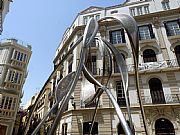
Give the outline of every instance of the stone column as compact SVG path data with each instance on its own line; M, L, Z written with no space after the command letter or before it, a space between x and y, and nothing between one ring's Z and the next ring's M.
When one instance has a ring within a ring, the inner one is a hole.
M156 28L157 36L159 41L159 45L161 49L163 56L164 60L169 60L169 56L167 48L163 35L161 28L162 27L163 27L158 17L154 17L153 20L153 22L152 22L155 28Z

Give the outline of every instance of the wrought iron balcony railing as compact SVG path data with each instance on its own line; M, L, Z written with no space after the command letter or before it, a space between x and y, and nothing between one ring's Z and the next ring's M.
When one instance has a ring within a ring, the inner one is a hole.
M178 94L165 94L164 97L160 96L158 97L144 96L142 99L144 104L169 104L180 103L180 95Z
M179 62L175 59L171 60L168 60L164 61L154 62L140 63L139 66L139 71L145 71L149 70L162 69L166 68L179 67L179 64L180 62ZM128 65L128 71L134 71L134 65Z
M180 67L180 62L179 62L175 59L171 60L168 60L164 61L154 62L140 63L139 65L139 69L137 70L142 71L149 71L161 69L170 68ZM103 73L103 69L101 68L93 68L88 70L94 75L102 75ZM133 64L131 65L127 65L128 70L129 72L133 72L134 70L134 66ZM114 73L118 73L120 72L118 68L119 67L113 67L113 71ZM105 69L105 74L107 73L109 69L107 69L109 68Z

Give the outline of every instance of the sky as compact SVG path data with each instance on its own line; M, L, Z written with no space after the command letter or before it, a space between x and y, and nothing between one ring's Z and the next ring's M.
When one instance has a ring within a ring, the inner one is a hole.
M13 0L10 5L10 10L5 19L3 26L3 31L0 39L15 38L28 44L32 46L32 55L28 67L28 75L25 83L23 87L24 95L22 99L22 105L25 105L31 98L34 94L40 91L46 81L53 70L53 61L57 47L58 47L66 28L70 26L79 12L80 12L91 6L107 7L123 3L126 0Z

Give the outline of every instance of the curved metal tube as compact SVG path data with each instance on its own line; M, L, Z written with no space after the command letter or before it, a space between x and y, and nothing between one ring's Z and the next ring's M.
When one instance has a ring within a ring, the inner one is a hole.
M116 100L109 89L105 87L100 83L89 73L87 72L89 71L85 70L83 71L88 73L86 73L87 76L85 77L89 78L90 82L94 82L103 90L104 90L110 99L116 111L118 117L120 121L126 135L133 135L126 121L120 108L117 102L116 101ZM100 92L100 91L101 90L97 91Z
M35 103L32 108L31 112L29 114L29 118L28 116L27 122L25 127L26 127L24 131L23 135L26 135L29 129L30 123L32 119L33 115L34 112L39 102L39 100L42 95L45 91L45 89L42 89L38 95L35 101ZM74 44L69 50L67 53L67 54L64 55L64 59L61 60L59 64L61 64L66 60L70 53L72 53L72 52L77 45L82 41L83 37L82 36L78 38L78 39Z
M116 100L109 89L94 78L88 71L84 64L85 60L86 53L89 47L96 35L98 30L98 24L93 17L88 22L85 28L84 32L84 36L79 38L60 62L59 64L60 64L66 60L68 56L81 41L83 41L83 44L81 48L80 56L80 60L76 71L74 77L68 85L66 89L70 90L65 94L64 95L59 97L56 94L56 100L57 102L45 116L41 122L33 133L33 135L35 134L48 116L55 106L56 107L59 103L61 101L60 107L58 111L55 119L51 128L48 132L48 135L52 135L55 131L65 109L74 90L81 72L83 70L84 75L88 81L89 80L92 83L100 87L96 92L93 97L89 99L88 103L89 103L100 97L104 90L110 99L117 113L117 115L120 121L126 135L132 135L132 131L130 129ZM139 93L138 71L138 64L139 48L139 44L137 26L135 20L131 16L123 14L119 15L111 16L101 19L100 21L110 18L112 19L116 19L118 22L122 24L127 33L130 43L132 51L135 67L135 72L136 84L138 95L139 100L141 99L140 92ZM122 56L117 49L104 39L102 39L102 41L98 38L100 42L104 41L105 45L101 44L101 48L100 51L103 55L106 51L109 56L110 68L109 66L110 70L108 73L108 79L106 83L107 86L112 73L112 59L110 51L112 52L115 57L117 61L118 66L122 75L122 79L125 92L126 102L130 123L131 129L133 129L132 126L132 120L130 112L129 101L127 97L128 79L128 73L126 65L124 60ZM32 118L32 115L39 101L39 99L44 92L44 90L40 91L40 92L31 112L27 124L24 135L26 135L29 127L30 122ZM146 124L144 120L145 117L144 114L142 103L142 101L139 101L140 103L141 111L146 134L147 134ZM103 56L103 77L105 74L105 60ZM97 110L97 107L96 107L92 122L94 122ZM92 126L91 128L90 132L91 130L92 132Z
M146 135L148 135L148 129L145 121L146 119L144 109L142 102L141 95L139 87L139 75L138 71L139 55L139 37L137 24L134 18L128 15L124 14L118 14L120 15L115 15L104 18L98 21L101 21L109 18L111 19L115 19L121 24L122 24L127 33L130 43L132 51L134 64L135 66L135 78L136 86L138 97L140 108L140 109L142 116L144 127Z
M67 105L72 93L73 92L79 78L79 76L82 70L84 61L85 61L85 56L87 49L89 45L93 40L96 34L98 29L98 25L96 21L95 22L94 18L91 18L86 26L85 31L83 38L83 45L81 49L80 55L80 59L79 64L77 68L77 70L75 74L74 80L72 80L72 83L68 85L69 91L62 102L60 107L57 113L55 120L54 119L53 124L49 132L48 131L48 135L52 135L55 131L57 129L58 123L59 123L66 106ZM88 32L89 29L89 34Z
M122 75L122 81L124 81L123 77L127 77L127 81L128 79L128 74L127 67L125 63L125 61L122 56L116 48L110 43L106 40L104 39L101 40L111 49L111 50L114 55L115 58L118 65L118 67ZM129 101L128 96L128 88L127 90L128 86L128 82L123 82L124 89L124 93L126 102L127 110L130 124L131 130L134 131L132 120L131 114Z
M68 91L68 84L70 84L72 83L68 81L71 80L72 80L74 76L75 72L72 72L69 74L61 80L59 82L56 87L55 93L56 101L56 102L53 106L43 117L41 121L31 135L36 135L38 131L39 131L41 127L44 123L47 118L52 112L54 109L55 108L57 107L59 103L67 93Z

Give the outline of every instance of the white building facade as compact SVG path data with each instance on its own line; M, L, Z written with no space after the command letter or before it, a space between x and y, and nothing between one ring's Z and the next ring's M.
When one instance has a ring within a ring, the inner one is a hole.
M140 89L142 101L146 119L144 120L147 127L147 131L149 135L159 135L163 134L167 135L171 134L176 135L180 134L180 96L179 98L180 74L179 70L180 58L180 0L128 0L122 4L104 8L93 6L79 13L69 28L65 32L56 53L54 61L54 70L45 84L42 90L49 89L49 87L51 92L49 98L49 107L50 109L55 102L55 87L59 81L69 73L76 70L79 60L80 46L77 46L64 62L60 62L63 60L66 53L83 33L86 24L89 18L93 17L98 20L107 16L112 16L115 14L127 14L133 16L138 24L140 48L139 49L139 75ZM95 92L94 86L85 79L82 74L80 77L68 106L64 113L57 130L56 134L69 135L87 135L89 131L95 107L95 104L87 105L84 102L91 94ZM118 48L125 60L128 67L129 75L129 97L134 129L136 135L144 135L145 131L139 104L136 88L135 86L133 60L129 42L125 31L122 26L113 20L109 20L106 22L100 23L98 35L105 38ZM95 135L120 135L124 133L118 119L115 111L109 99L105 93L103 93L99 101L97 114L92 133ZM114 59L113 69L114 70L110 81L108 85L122 110L125 117L128 120L124 94L122 85L121 76L117 68L117 65ZM89 68L93 74L97 79L101 80L103 62L99 50L97 41L91 48L91 59ZM46 126L50 126L52 121L48 121Z
M23 93L22 89L25 82L25 80L27 76L27 66L29 62L31 55L31 46L26 44L27 46L24 46L25 44L15 39L8 39L1 41L0 46L0 134L3 135L12 135L14 123L16 119L17 110L18 111L21 100Z

